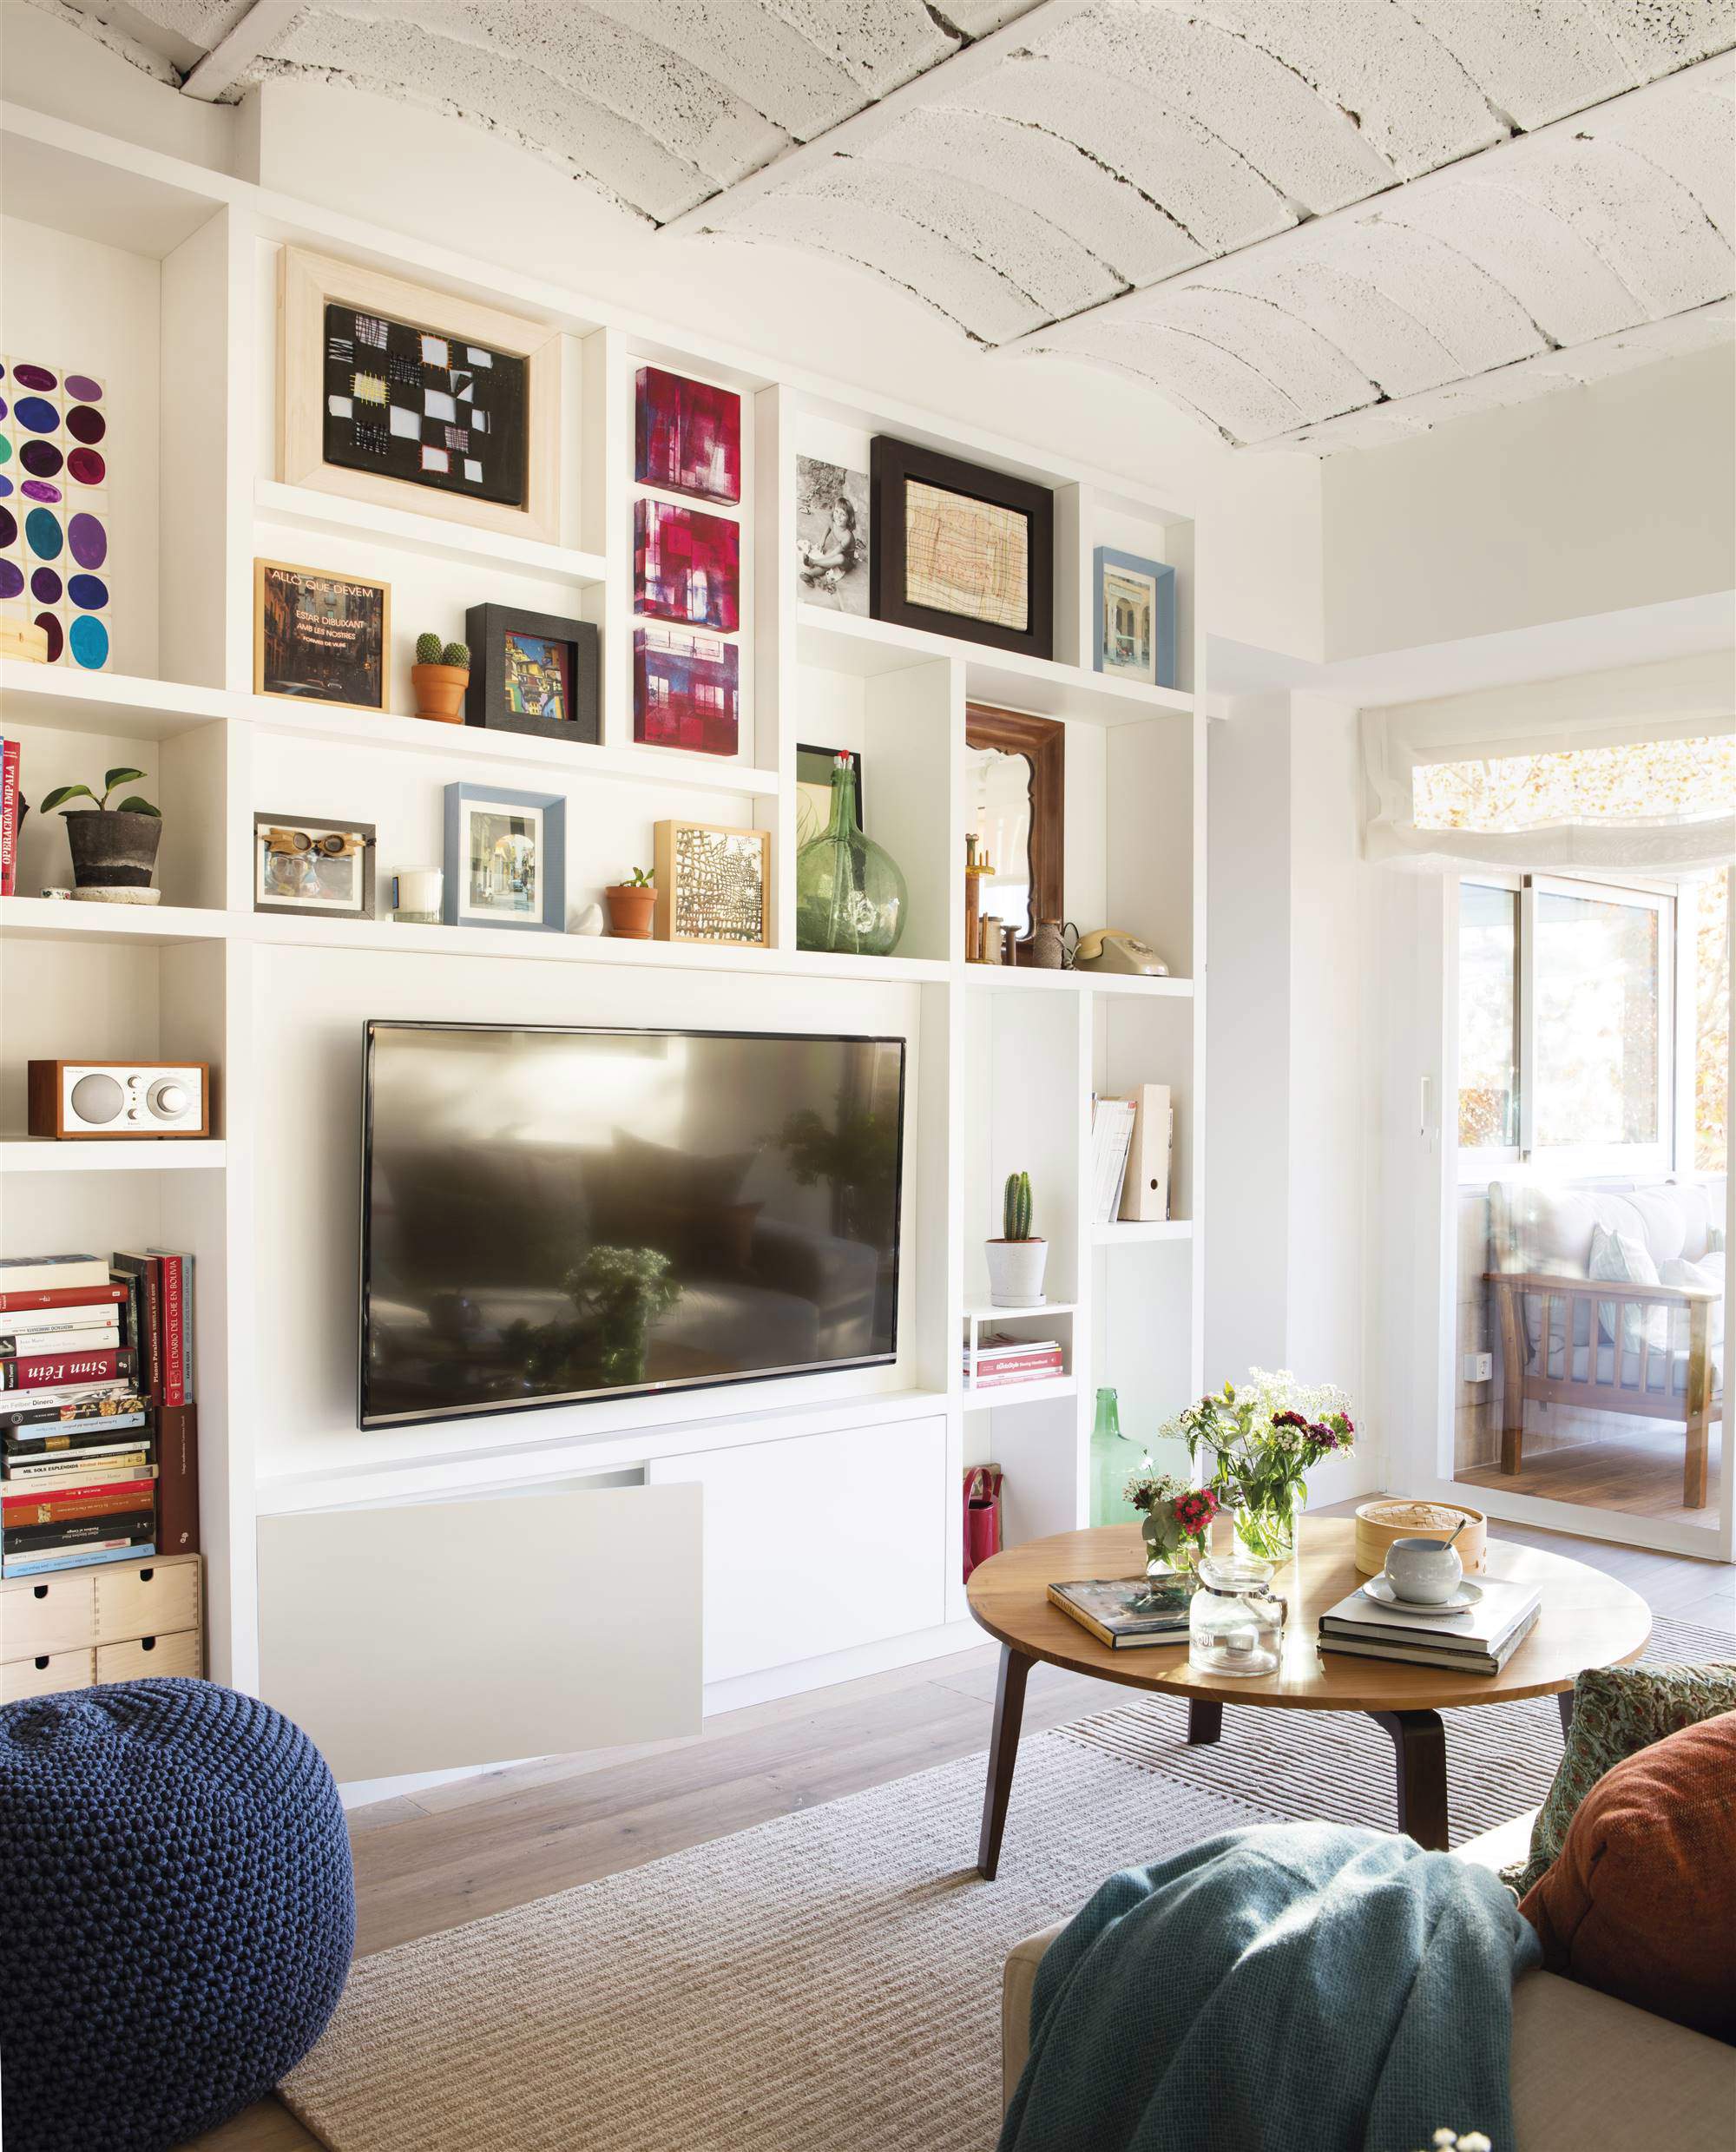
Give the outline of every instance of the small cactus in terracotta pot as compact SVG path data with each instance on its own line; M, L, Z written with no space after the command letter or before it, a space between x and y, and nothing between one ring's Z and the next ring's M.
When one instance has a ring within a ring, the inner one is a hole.
M418 636L416 646L416 661L410 671L417 716L437 722L464 722L464 706L470 679L470 654L467 645L454 641L443 644L438 635L430 632Z
M628 881L606 886L603 892L608 911L611 933L619 938L652 939L656 891L652 876L643 869L635 869Z

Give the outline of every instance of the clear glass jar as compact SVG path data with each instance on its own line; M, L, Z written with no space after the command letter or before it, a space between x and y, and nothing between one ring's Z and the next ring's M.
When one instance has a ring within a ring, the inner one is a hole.
M827 830L799 850L795 865L797 941L799 949L886 957L894 952L903 932L908 905L907 885L903 873L891 856L858 827L855 769L848 754L836 757L832 777L831 814Z
M1270 1589L1275 1564L1239 1556L1230 1558L1208 1556L1200 1563L1190 1611L1189 1662L1194 1669L1215 1677L1254 1678L1276 1674L1280 1665L1287 1602Z
M1306 1481L1296 1480L1274 1490L1258 1505L1238 1505L1233 1513L1236 1549L1246 1558L1276 1563L1286 1563L1294 1555L1300 1517L1307 1498Z

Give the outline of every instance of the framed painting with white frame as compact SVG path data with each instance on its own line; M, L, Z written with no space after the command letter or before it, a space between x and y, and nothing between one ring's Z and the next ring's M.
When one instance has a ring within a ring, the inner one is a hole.
M335 819L262 813L254 813L253 908L256 912L291 912L344 918L372 919L375 914L376 826L344 818Z
M1175 569L1170 565L1106 547L1095 549L1093 583L1095 624L1093 661L1095 670L1115 677L1163 688L1174 687L1176 661Z
M553 544L559 543L559 457L562 435L560 333L545 325L344 261L286 246L280 257L278 416L279 471L283 482Z
M560 933L565 931L565 797L527 793L457 781L445 786L443 924Z
M751 947L769 945L770 836L765 830L669 819L654 823L655 938L661 940Z

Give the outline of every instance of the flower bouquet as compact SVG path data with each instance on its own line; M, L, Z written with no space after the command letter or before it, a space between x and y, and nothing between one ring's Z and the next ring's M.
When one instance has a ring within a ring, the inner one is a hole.
M1185 1440L1195 1462L1204 1449L1213 1452L1214 1468L1211 1486L1220 1504L1233 1510L1237 1542L1250 1554L1268 1561L1286 1561L1294 1551L1297 1518L1306 1498L1306 1471L1326 1457L1351 1451L1356 1430L1347 1411L1349 1398L1334 1385L1304 1385L1291 1372L1253 1369L1242 1386L1226 1383L1221 1391L1189 1405L1161 1431L1167 1438Z
M1141 1609L1185 1603L1195 1586L1194 1566L1205 1549L1206 1537L1220 1505L1213 1489L1196 1487L1169 1475L1135 1473L1126 1483L1122 1497L1142 1515L1141 1530L1148 1555L1145 1588L1136 1602Z

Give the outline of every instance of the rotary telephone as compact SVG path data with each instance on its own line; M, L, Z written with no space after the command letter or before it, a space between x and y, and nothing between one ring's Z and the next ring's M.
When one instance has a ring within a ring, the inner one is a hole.
M1073 958L1074 969L1151 977L1168 977L1168 965L1148 944L1121 930L1098 929L1081 937Z

